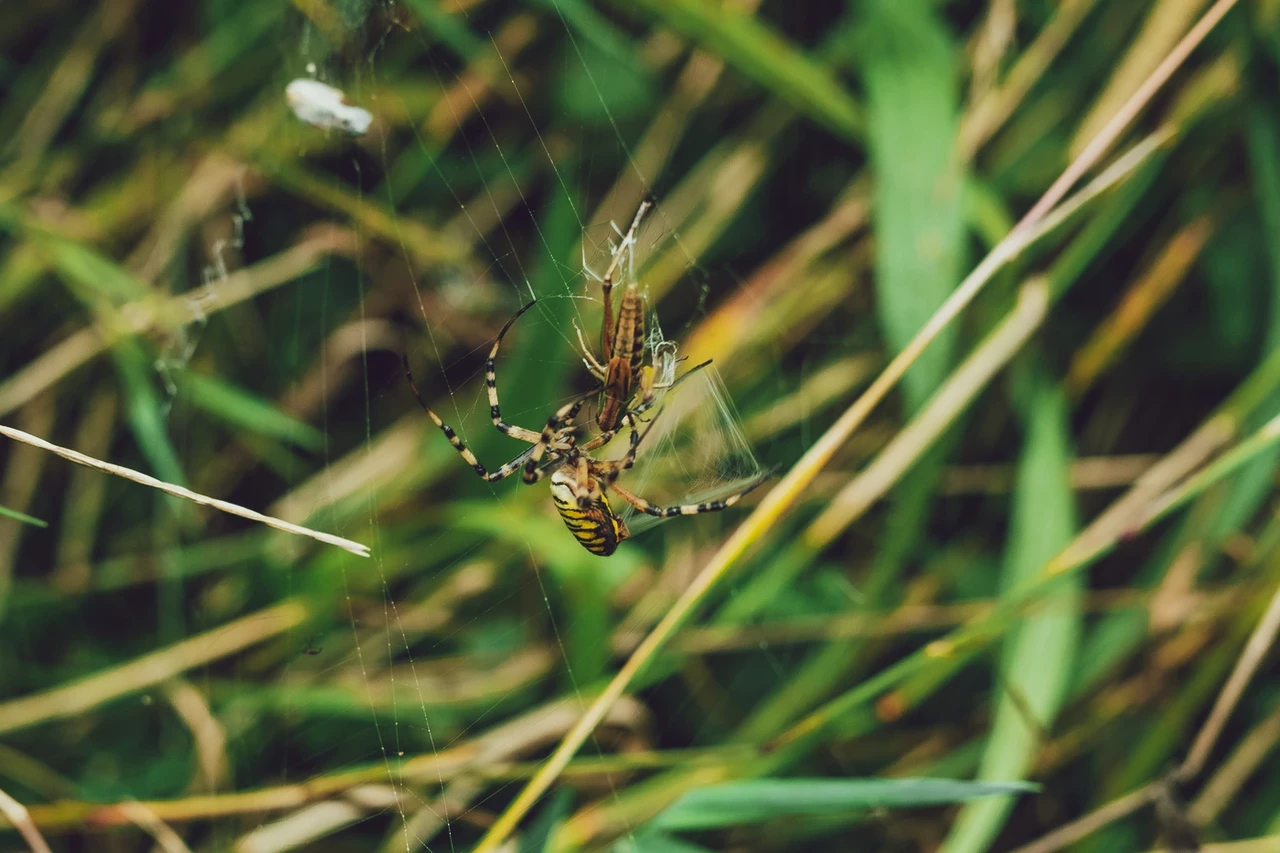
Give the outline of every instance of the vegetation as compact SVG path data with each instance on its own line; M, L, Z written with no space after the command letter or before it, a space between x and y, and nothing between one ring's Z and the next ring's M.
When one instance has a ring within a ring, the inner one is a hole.
M1268 651L1280 623L1280 350L1280 1L851 0L847 4L764 0L343 0L53 3L11 9L0 30L0 726L0 837L7 849L321 850L877 850L1144 849L1275 850L1280 843L1280 777L1264 772L1280 739L1280 695ZM531 429L590 385L573 325L599 340L601 259L648 192L658 204L635 255L637 279L684 369L712 357L716 370L658 397L657 416L685 429L621 476L639 493L675 503L768 468L777 476L732 508L641 529L607 559L579 547L554 511L547 486L477 479L415 402L400 365L491 471L526 448L490 426L484 359L503 324L536 296L496 359L503 418ZM368 546L367 557L67 461L28 435L234 505ZM286 85L314 75L374 117L361 135L305 124L288 108ZM732 470L680 470L696 448L727 448Z

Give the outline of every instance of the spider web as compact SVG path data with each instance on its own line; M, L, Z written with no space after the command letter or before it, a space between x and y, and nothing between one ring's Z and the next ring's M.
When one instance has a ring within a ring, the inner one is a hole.
M422 121L409 118L410 136L374 129L367 139L353 140L375 164L381 180L366 177L360 156L329 147L352 167L361 196L386 209L395 228L407 230L423 218L472 248L452 263L423 265L405 236L398 240L403 257L389 262L415 311L403 341L426 397L491 471L523 447L493 434L479 363L493 336L474 327L473 315L508 316L532 298L538 301L504 344L495 369L505 421L535 429L590 379L581 363L575 326L595 345L602 322L599 284L583 271L604 268L640 197L659 186L676 140L660 143L655 174L644 174L631 145L638 124L618 115L616 62L561 5L548 4L534 20L563 46L561 73L577 99L530 97L521 67L527 56L507 45L525 13L490 19L489 9L462 4L451 14L452 22L482 36L472 50L491 53L490 78L477 84L425 27L390 24L359 62L346 63L322 51L312 25L303 25L298 55L286 64L345 91L355 107L413 112L385 59L406 41L417 44L445 99ZM457 577L478 562L525 567L500 583L537 592L546 630L518 619L505 636L477 642L464 624L436 638L414 628L418 613L402 577L375 555L382 605L380 627L352 616L349 631L356 640L344 657L315 654L315 666L355 667L375 709L373 723L388 782L380 804L397 818L380 829L385 849L468 849L473 809L499 808L508 791L438 774L406 783L398 775L414 750L445 760L458 745L512 728L511 740L534 737L540 723L565 696L580 699L605 665L581 649L596 617L565 602L588 584L597 609L653 563L643 547L662 554L662 537L644 536L604 563L580 550L552 512L544 485L526 490L515 476L501 483L470 483L466 466L431 425L423 421L426 499L403 484L410 515L388 521L386 491L403 487L371 481L348 492L367 503L372 533L422 521L422 549L457 554L431 563L438 578ZM726 498L763 474L715 363L675 383L690 365L678 333L666 338L662 320L686 332L703 316L709 284L660 201L627 257L615 294L634 282L646 299L649 336L646 345L661 387L637 464L624 478L631 489L661 505ZM433 701L435 666L452 648L564 671L566 692L547 692L503 726L530 685L495 691L481 712L459 725ZM319 840L373 815L369 805L338 810L326 802L265 822L238 842L260 851L294 848L309 831ZM408 395L398 382L365 390L365 452L378 456L376 398ZM349 39L369 34L380 19L374 6L348 5ZM727 523L722 517L684 520L695 527L681 541L695 544ZM344 564L341 575L350 611L360 610L361 585ZM622 515L636 535L658 523L623 504ZM504 624L502 595L475 615L477 622ZM521 644L543 633L552 639L541 658L521 653ZM661 615L658 603L638 602L631 615L642 625ZM615 736L591 742L590 751L602 759L620 748ZM358 261L361 306L370 298L372 273ZM620 457L628 444L625 432L604 449L603 458ZM443 145L432 135L432 123L456 126L452 139ZM333 493L342 459L330 459L323 478ZM377 361L363 341L360 349L370 377L378 375ZM421 21L430 19L428 3L400 7ZM416 153L418 174L406 178L400 165ZM569 146L581 155L567 166L557 152ZM445 524L425 519L435 508L449 513ZM530 747L511 746L509 758L527 757ZM414 210L422 196L434 196L425 212ZM375 696L385 689L393 698L389 707ZM594 401L578 422L592 423ZM304 142L313 130L294 127Z

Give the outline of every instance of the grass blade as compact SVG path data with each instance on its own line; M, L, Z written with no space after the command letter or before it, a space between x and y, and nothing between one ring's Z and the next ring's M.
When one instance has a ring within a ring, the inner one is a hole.
M30 525L42 528L48 528L48 523L42 520L18 511L0 505L0 517L8 518Z
M670 28L722 57L744 74L785 101L847 140L855 141L859 138L862 121L861 111L852 97L838 81L797 47L751 15L729 5L707 3L702 0L641 0L636 5L644 8Z
M1000 794L1015 794L1035 790L1035 786L1022 782L995 783L923 778L919 779L778 779L748 780L705 787L691 791L655 819L655 825L664 830L695 830L754 823L779 817L824 815L873 808L899 808L942 805Z
M325 437L321 431L277 409L272 403L230 383L187 370L179 380L179 386L195 406L227 423L273 438L289 442L308 450L317 451L323 447Z
M873 214L876 243L876 297L880 323L891 350L899 353L923 327L960 280L963 230L960 169L954 153L958 106L955 51L929 5L918 0L891 2L876 0L865 8L858 43L861 74L867 90L868 148L878 177ZM949 327L906 375L903 385L910 409L920 405L948 372L954 347L954 330Z
M1001 662L1005 682L979 773L984 780L1023 775L1032 764L1042 731L1050 726L1062 704L1069 683L1080 632L1081 576L1075 573L1044 599L1043 606L1008 634ZM1019 467L1003 581L1006 590L1031 577L1071 539L1077 525L1072 491L1068 476L1071 460L1066 402L1059 390L1040 377L1032 393L1025 444ZM978 853L989 848L1007 819L1014 803L1010 797L1000 797L966 805L943 848L946 853Z

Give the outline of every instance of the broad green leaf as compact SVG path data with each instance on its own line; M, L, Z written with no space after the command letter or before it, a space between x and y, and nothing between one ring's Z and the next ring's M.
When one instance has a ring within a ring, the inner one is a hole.
M705 0L644 0L622 3L615 0L616 5L628 10L640 7L667 26L714 53L781 99L849 141L859 140L862 118L858 104L840 82L798 47L785 39L769 26L735 5L710 3Z
M1267 278L1270 308L1265 335L1267 352L1274 351L1280 344L1280 217L1280 124L1269 110L1255 109L1251 114L1247 129L1249 161L1264 238L1261 242L1270 268ZM1280 450L1272 450L1260 456L1236 477L1226 493L1226 500L1213 532L1220 539L1238 531L1253 515L1273 490L1275 472L1280 460ZM1245 428L1257 428L1280 412L1280 394L1272 393L1246 421Z
M897 808L941 805L1000 794L1015 794L1035 790L1035 786L1022 782L974 782L958 780L921 778L883 779L796 779L749 780L709 786L690 791L655 819L654 826L664 830L693 830L754 823L787 816L822 815L872 808Z
M27 216L13 205L0 205L0 228L25 237L38 249L64 280L74 287L83 288L75 293L82 298L91 295L105 298L115 303L139 300L151 294L151 289L131 272L87 245L59 234L47 225Z
M922 0L872 0L866 4L855 43L860 71L867 93L867 143L876 178L873 216L876 245L876 301L881 328L892 351L900 351L919 331L954 288L961 273L963 236L962 172L954 153L959 93L956 51L930 5ZM904 391L910 410L919 407L951 368L955 336L953 324L935 340L904 377Z
M233 425L270 437L290 442L307 449L318 451L324 446L324 435L319 429L298 420L276 408L273 403L222 380L185 370L178 380L179 386L195 406Z
M1080 631L1081 574L1069 575L1007 636L997 675L1000 697L978 777L995 779L1022 776L1032 765L1042 732L1051 725L1063 702L1073 668ZM1002 585L1006 592L1038 574L1043 565L1071 540L1077 527L1073 496L1068 475L1071 458L1066 404L1062 392L1042 378L1033 383L1026 436L1017 475ZM948 853L976 853L987 849L1006 821L1013 804L1012 798L1002 797L965 805L943 849Z

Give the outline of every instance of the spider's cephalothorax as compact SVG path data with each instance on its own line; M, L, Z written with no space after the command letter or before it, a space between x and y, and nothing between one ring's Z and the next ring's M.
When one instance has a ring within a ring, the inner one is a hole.
M559 406L539 432L504 422L501 415L494 362L502 340L516 319L536 303L529 303L504 325L491 350L486 365L486 380L491 420L499 432L532 445L493 472L487 470L454 432L424 401L414 383L406 357L404 364L409 384L423 409L471 468L485 481L499 481L522 469L524 482L533 483L550 476L553 501L563 521L582 546L598 556L609 556L629 534L624 522L613 513L606 492L611 490L641 513L661 518L721 510L734 504L764 481L762 477L724 500L666 507L656 506L615 483L622 472L632 467L642 441L652 427L641 432L635 425L641 415L653 405L651 391L642 403L623 411L618 421L631 420L633 427L627 452L620 460L598 460L589 453L606 445L617 434L617 428L605 431L578 445L575 419L589 397L603 391L599 385Z

